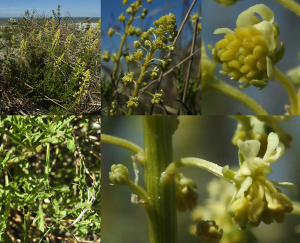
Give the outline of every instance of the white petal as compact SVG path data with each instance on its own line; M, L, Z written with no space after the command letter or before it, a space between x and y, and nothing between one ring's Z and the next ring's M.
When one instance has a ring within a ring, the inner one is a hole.
M234 33L234 31L233 31L228 28L219 28L215 30L214 33L215 34L223 34Z
M242 12L238 17L236 24L239 27L247 27L247 26L256 24L253 19L254 13L258 13L261 16L262 20L269 21L267 22L273 23L274 21L274 14L268 7L263 4L257 4Z
M244 158L247 163L251 163L254 158L255 158L258 153L260 146L260 142L256 140L250 140L243 142L242 140L238 140L237 143L238 147L242 154Z
M294 195L297 195L297 191L296 187L293 183L287 182L279 182L271 181L273 184L281 187L289 189Z
M255 27L263 32L263 34L266 39L266 41L268 49L268 54L273 55L274 50L277 48L277 40L275 37L275 30L273 25L272 24L272 23L265 21L263 21L253 26Z
M280 142L277 134L275 133L270 133L268 137L268 145L267 150L263 158L264 162L269 163L271 163L270 164L275 162L284 154L285 148L284 144Z
M247 191L250 186L252 183L252 179L251 177L247 177L243 183L242 183L241 187L238 191L236 195L236 199L237 198L241 197L242 194Z

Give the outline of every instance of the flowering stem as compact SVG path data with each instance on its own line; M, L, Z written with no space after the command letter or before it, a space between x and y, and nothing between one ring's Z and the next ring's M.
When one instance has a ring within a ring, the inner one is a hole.
M131 15L130 19L128 20L124 34L121 39L121 41L116 59L114 67L112 74L113 81L114 80L116 80L116 75L118 68L120 60L122 55L122 51L127 37L128 30L131 24L134 19L134 15Z
M221 81L214 77L211 78L213 79L203 84L203 91L214 91L222 94L232 98L237 101L241 103L250 109L254 114L259 115L268 115L267 111L264 110L260 104L259 104L254 100L239 90L229 85L222 81Z
M179 167L186 166L194 166L207 171L223 179L228 180L233 180L234 178L235 173L227 168L226 169L226 177L224 176L223 171L223 167L219 166L216 164L202 159L190 157L186 158L184 158L177 160L173 162L166 168L165 173L168 174L174 174Z
M284 6L289 9L293 12L299 16L300 16L300 5L296 2L293 0L275 0L280 3Z
M152 47L150 51L147 55L146 58L144 65L145 66L142 66L140 75L135 85L135 89L132 97L137 97L139 92L142 81L144 76L151 61L151 58L155 50ZM131 115L133 110L132 108L129 108L128 115Z
M275 69L275 79L279 81L284 87L287 90L289 97L291 105L291 111L293 115L297 115L298 113L298 102L296 92L294 88L294 87L289 79L280 71L276 68Z
M163 186L160 181L160 177L172 160L172 140L173 126L176 121L177 117L170 117L142 116L146 162L145 169L145 184L147 192L153 205L153 209L148 211L147 210L150 243L173 243L177 242L177 225L175 199L175 188L174 183L170 183L167 188Z

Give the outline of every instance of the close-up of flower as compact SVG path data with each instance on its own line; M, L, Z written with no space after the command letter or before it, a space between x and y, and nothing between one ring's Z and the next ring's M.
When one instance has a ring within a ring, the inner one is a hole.
M278 25L274 25L274 14L268 7L263 4L257 4L243 12L239 15L236 22L237 28L233 31L227 28L223 28L215 30L214 34L225 34L225 38L216 43L216 47L213 51L213 57L219 61L222 65L223 71L220 73L230 76L232 79L244 84L239 87L247 87L251 84L258 87L263 88L267 85L269 79L273 81L275 78L274 64L278 62L283 57L284 49L283 44L281 44L281 49L277 50L279 33ZM262 22L253 14L257 13L262 17Z
M228 209L234 220L243 229L249 221L251 223L255 226L258 226L262 220L266 224L271 224L274 220L279 223L284 222L286 213L291 213L293 210L293 204L289 198L284 194L274 185L286 187L296 193L296 189L292 183L280 183L271 181L265 176L273 172L272 171L270 165L277 161L284 153L285 149L284 145L280 142L276 133L270 133L268 136L268 146L263 158L256 157L260 149L260 142L256 140L238 141L240 168L235 174L233 181L236 185L237 191L229 205Z
M298 87L297 68L299 66L298 45L300 36L298 26L300 11L300 4L290 0L267 0L263 1L255 0L245 1L209 1L203 2L203 9L211 9L212 12L203 11L203 20L212 15L217 18L208 22L202 32L205 51L212 61L209 68L213 72L209 81L203 80L203 114L231 114L280 115L300 115ZM290 26L293 26L293 32L291 32ZM221 13L226 12L225 18Z

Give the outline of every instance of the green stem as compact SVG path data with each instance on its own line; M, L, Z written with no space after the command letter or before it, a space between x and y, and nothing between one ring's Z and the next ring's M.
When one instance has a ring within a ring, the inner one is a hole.
M297 115L298 113L298 104L297 95L294 87L290 80L280 71L276 68L275 69L275 79L281 83L284 87L287 90L291 105L291 109L292 115Z
M143 149L137 145L127 140L112 136L104 134L101 134L101 142L112 144L117 146L122 147L131 151L138 155L138 161L142 164L140 165L144 166L144 156L145 154Z
M177 242L177 225L175 199L175 187L173 182L167 188L161 185L160 178L167 167L172 161L172 142L173 126L176 121L177 117L168 117L142 116L145 151L146 155L145 176L145 183L147 192L153 205L153 210L147 211L150 243L173 243Z
M143 204L146 203L144 204L150 203L150 199L146 191L142 188L134 183L133 181L129 180L129 181L126 185L130 188L143 200Z
M234 178L235 173L232 171L230 171L228 167L221 167L216 164L202 159L190 157L186 158L184 158L177 160L173 162L166 168L165 173L168 174L174 174L179 167L186 166L194 166L207 171L223 179L232 181ZM225 168L226 170L226 175L225 177L223 173Z
M113 70L112 75L113 80L116 80L116 75L118 68L120 60L122 55L122 51L128 34L127 35L129 27L134 19L134 15L131 15L130 19L128 20L124 34L121 39L121 41L117 55Z
M16 137L10 132L2 128L0 128L0 132L5 134L16 143L20 145L27 150L29 150L31 149L19 139Z
M10 191L3 193L7 195L4 196L5 200L6 198L4 211L3 217L4 217L5 224L4 228L5 227L6 229L8 220L10 209L11 195L11 191L9 190ZM8 173L6 168L4 168L3 171L4 171L5 179L5 186L6 188L9 187L9 180ZM5 232L5 229L4 230Z
M232 98L240 103L241 103L250 109L254 114L259 115L268 115L267 111L264 110L261 105L256 102L256 101L239 90L228 84L224 82L217 79L216 77L212 77L212 79L208 81L203 83L203 92L205 92L214 91L222 94Z
M15 163L18 163L29 158L33 156L39 152L45 147L47 143L41 143L40 145L35 148L34 148L32 152L29 152L23 153L23 155L16 157L13 158L8 160L7 163L7 167L9 167ZM57 142L51 144L58 144L65 141L63 137L60 137Z
M299 16L300 16L300 5L296 2L293 0L275 0L280 3L284 6L286 7Z

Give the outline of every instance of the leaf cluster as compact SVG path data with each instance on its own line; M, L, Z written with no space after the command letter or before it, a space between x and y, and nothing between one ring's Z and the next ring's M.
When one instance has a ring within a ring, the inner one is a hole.
M74 238L78 237L93 240L101 235L100 198L100 131L93 126L95 122L92 117L58 116L1 116L0 121L0 206L1 210L0 237L0 242L7 237L22 239L22 242L33 242L33 239L39 239L41 243L44 237L67 237L66 233L70 233ZM88 210L78 222L71 229L70 225L86 207ZM91 198L93 194L97 197L89 204ZM2 210L7 213L2 214Z

